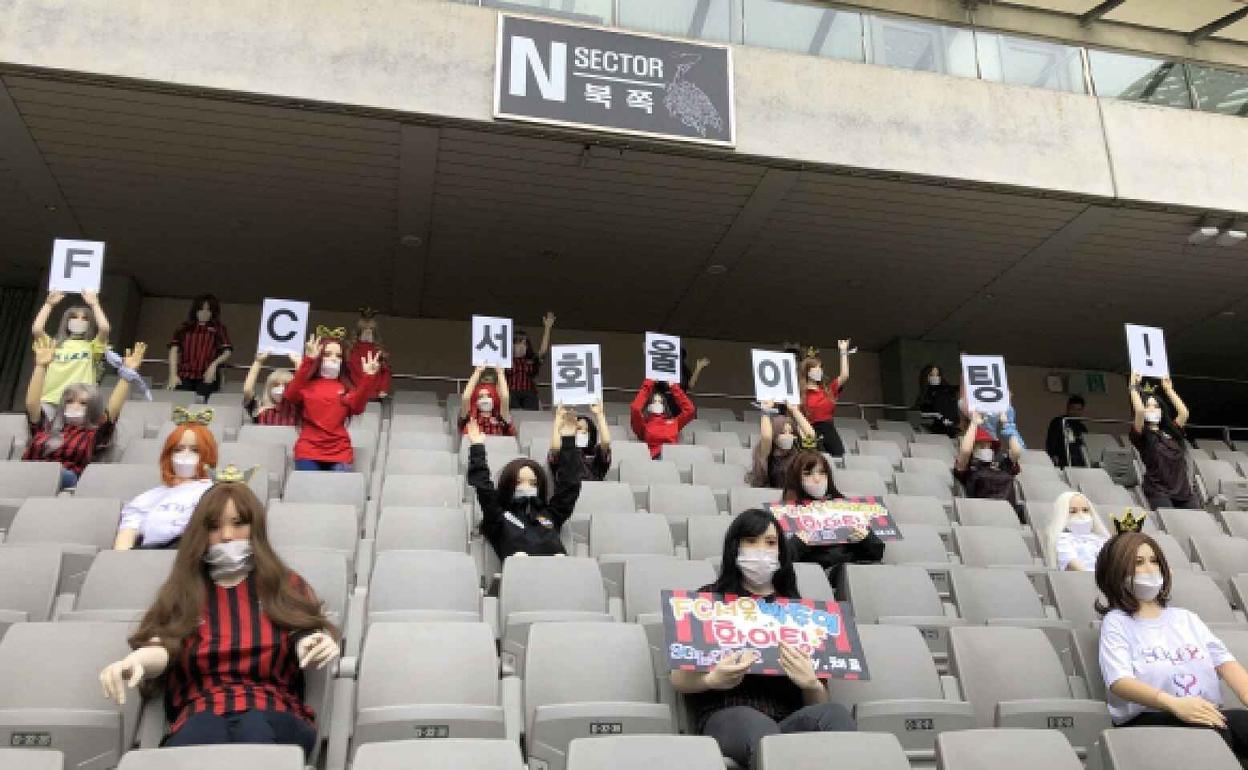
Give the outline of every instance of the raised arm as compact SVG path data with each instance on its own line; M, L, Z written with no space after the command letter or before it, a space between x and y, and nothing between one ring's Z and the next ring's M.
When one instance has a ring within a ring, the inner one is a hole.
M704 357L698 359L695 363L694 369L689 379L688 387L691 391L696 387L701 375L703 371L711 362L709 358Z
M693 402L687 395L682 387L677 383L670 383L669 388L681 412L676 417L678 428L682 428L695 418L696 409Z
M965 471L968 467L974 448L976 434L984 419L982 413L976 412L971 415L967 429L960 442L954 466L956 471Z
M468 421L466 428L466 436L470 443L468 472L466 478L467 483L475 490L482 513L481 531L488 539L502 524L504 511L497 499L497 492L491 477L484 441L484 435L475 421Z
M97 328L96 340L103 344L107 344L111 331L111 327L109 321L100 304L98 296L95 292L87 291L83 291L81 295L83 299L92 312Z
M53 359L55 348L55 341L46 335L40 333L36 338L33 344L34 364L27 390L26 399L26 407L28 420L33 425L38 425L43 417L42 407L41 403L47 369Z
M816 437L816 433L806 417L804 415L800 406L796 404L787 405L788 413L795 425L800 438L808 440L812 440Z
M543 334L538 352L539 358L545 358L549 349L551 332L556 319L554 312L547 312L543 317Z
M843 387L848 380L850 375L849 355L848 353L850 341L849 339L838 340L838 347L840 363L840 369L837 381L838 388Z
M354 383L353 389L345 395L346 406L352 415L362 414L366 408L380 369L380 352L375 350L364 356L361 362L361 368L364 375L364 381L360 383Z
M584 467L578 456L579 452L574 443L575 423L572 424L572 433L565 433L561 438L558 465L555 470L554 489L549 502L550 509L557 525L560 526L570 518L580 493Z
M64 292L52 291L48 295L43 304L38 311L32 323L31 329L32 337L37 338L46 335L46 325L52 310L64 299Z
M108 419L113 422L117 421L120 416L129 393L130 382L121 376L113 389L109 399L107 410ZM126 354L123 360L123 366L132 369L137 373L141 367L146 349L146 344L140 341L135 343L134 348L126 350Z
M1163 391L1174 406L1176 410L1176 415L1174 419L1175 425L1181 428L1187 423L1190 416L1189 410L1174 388L1171 378L1167 377L1162 379L1161 386Z
M638 393L630 405L630 421L632 429L638 438L644 440L645 434L645 412L655 385L653 380L645 379Z
M1141 375L1137 372L1132 371L1129 383L1129 394L1133 411L1132 428L1136 433L1142 433L1145 421L1144 416L1144 407L1143 400L1140 394L1139 389L1141 381Z
M305 355L300 364L296 369L291 381L287 383L283 396L284 400L294 404L301 404L304 397L304 391L311 378L313 371L317 366L321 339L311 334L305 346Z
M460 421L466 420L471 410L472 394L474 393L480 378L485 368L484 366L477 366L469 378L461 397L461 403L459 415Z
M504 422L510 423L510 395L505 370L501 365L495 367L496 385L499 396L499 418Z
M610 433L610 429L603 405L602 401L600 400L589 407L592 413L598 430L598 445L601 447L609 447L611 439Z
M557 451L561 448L562 442L562 436L565 428L565 424L572 415L571 411L562 405L555 407L554 416L552 423L552 430L550 447L551 451ZM575 420L572 424L573 433L575 430Z
M775 408L774 402L769 400L760 402L761 411L760 424L760 437L757 445L760 451L757 455L766 458L771 454L774 439L773 430L772 413Z
M267 351L258 351L252 364L249 369L243 384L242 391L245 402L251 401L254 397L255 386L261 369L267 358Z

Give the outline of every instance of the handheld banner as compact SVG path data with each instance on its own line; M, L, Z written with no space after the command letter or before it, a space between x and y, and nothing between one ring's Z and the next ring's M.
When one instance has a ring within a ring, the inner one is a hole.
M1000 356L982 356L962 355L961 359L963 372L963 382L966 395L968 411L988 414L1006 412L1010 406L1010 398L1004 358Z
M583 344L581 345L559 345L551 347L552 375L552 402L559 405L587 405L601 401L603 396L600 346L596 344Z
M809 545L825 545L849 543L851 530L859 526L869 529L881 540L900 540L902 536L895 521L880 499L875 497L850 497L824 501L815 501L805 505L795 504L774 504L769 506L785 533L805 532L809 537Z
M472 321L472 342L471 357L473 366L501 366L506 369L511 368L512 362L511 346L513 337L513 319L473 315Z
M785 642L811 657L815 673L819 678L868 679L867 666L854 620L847 607L836 602L779 598L766 600L705 592L663 590L661 599L668 664L672 670L709 671L724 655L741 650L755 650L758 654L747 673L785 677L779 658L779 644Z
M752 354L755 394L758 401L773 401L777 403L800 403L796 359L792 353L759 350L755 349Z
M303 354L311 305L307 302L279 299L265 298L263 302L257 350L271 354L284 354L298 356Z
M679 383L681 374L680 337L651 332L647 332L645 341L646 359L646 378L658 382Z
M79 293L86 291L99 292L101 282L105 248L105 242L59 239L54 239L53 249L49 274L49 291L59 291L69 293Z
M1161 328L1125 324L1131 370L1147 377L1165 378L1170 376L1164 333Z

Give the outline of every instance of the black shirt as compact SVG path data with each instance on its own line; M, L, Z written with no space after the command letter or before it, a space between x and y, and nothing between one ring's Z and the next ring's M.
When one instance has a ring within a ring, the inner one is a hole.
M492 480L484 445L471 445L467 481L475 489L482 512L481 533L494 549L501 561L517 552L533 555L550 555L567 553L560 539L560 529L572 514L581 489L582 464L573 437L563 437L555 479L555 487L548 503L538 497L501 500Z
M1087 467L1084 439L1087 429L1083 422L1075 419L1059 416L1051 419L1046 436L1046 451L1058 468L1067 467L1067 444L1069 448L1070 464L1075 467ZM1063 419L1067 419L1066 428L1063 431Z
M916 409L922 412L939 414L940 418L933 418L928 425L929 432L955 436L961 419L957 391L943 380L939 386L923 385L915 405Z
M954 470L954 476L964 487L969 498L1006 500L1013 506L1017 507L1014 480L1019 471L1019 466L1008 457L1002 457L992 463L986 463L979 460L972 460L965 471Z
M1142 432L1132 430L1129 435L1132 443L1136 448L1145 467L1145 475L1141 485L1146 497L1164 496L1174 499L1184 499L1192 496L1187 470L1187 462L1184 449L1181 443L1164 430L1146 427Z

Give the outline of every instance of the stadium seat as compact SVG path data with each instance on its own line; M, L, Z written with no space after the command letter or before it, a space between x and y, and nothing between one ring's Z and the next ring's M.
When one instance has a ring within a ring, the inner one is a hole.
M1107 770L1172 770L1177 767L1192 767L1204 770L1239 770L1242 766L1223 739L1215 731L1200 729L1176 729L1164 727L1133 727L1107 730L1102 739Z
M0 770L65 770L65 758L63 752L51 750L34 750L26 748L0 748Z
M999 527L1016 531L1019 529L1019 520L1014 508L1006 500L970 498L959 498L954 501L954 510L961 525L976 526Z
M897 523L904 536L908 526L914 524L926 525L935 528L943 538L949 535L951 523L948 513L939 499L934 497L891 494L885 496L884 505Z
M66 766L86 770L104 770L115 767L134 737L142 698L132 692L122 707L103 697L98 675L103 667L126 656L131 650L126 640L133 627L129 624L93 622L73 623L32 622L12 625L0 641L0 730L11 745L23 734L46 739L47 747L64 753ZM38 661L56 662L52 665L38 665Z
M409 432L446 433L449 428L441 415L436 415L413 413L394 413L391 418L391 433ZM549 426L546 433L549 435Z
M1170 605L1187 609L1195 613L1210 627L1219 626L1245 627L1243 616L1234 612L1231 608L1227 596L1211 576L1195 571L1171 569L1171 580Z
M1020 464L1019 478L1034 483L1065 484L1066 480L1059 469L1050 464ZM1073 481L1070 486L1074 486Z
M1237 661L1248 660L1248 627L1240 629L1221 627L1215 633L1224 644ZM1234 709L1242 709L1246 707L1231 688L1222 682L1221 689L1224 701L1223 708Z
M520 672L524 670L524 657L530 625L541 622L572 621L609 621L607 596L597 561L589 558L565 557L560 558L512 557L504 561L499 593L499 624L502 636L501 653L504 672Z
M222 744L220 745L173 747L132 751L124 755L116 770L219 770L227 767L231 770L303 770L304 760L302 749L295 745Z
M632 557L647 555L675 559L672 533L668 519L662 515L641 513L623 514L599 513L593 515L590 522L588 554L598 560L603 582L609 596L622 597L625 562Z
M691 480L694 485L710 486L715 497L717 506L722 511L728 511L728 491L731 487L745 485L748 471L746 467L736 464L712 462L695 462L692 468L692 475Z
M14 518L5 541L9 545L44 543L56 543L63 555L58 593L72 593L77 591L91 562L99 550L111 548L115 538L121 507L120 500L105 498L31 497L24 502Z
M483 439L487 458L492 468L498 463L491 459L497 455L504 454L514 456L520 454L521 449L518 441L515 437L507 436L485 435ZM466 471L468 464L469 450L471 443L465 440L461 442L459 450L459 463L461 471Z
M455 454L448 451L417 449L391 449L386 458L385 474L432 475L443 475L452 476L458 474L458 460Z
M865 438L871 429L871 425L866 419L858 418L849 418L841 416L836 418L835 423L838 429L852 433L859 438Z
M760 508L767 509L770 505L780 503L782 496L782 491L778 489L762 487L735 486L729 489L729 514L734 517L747 509Z
M461 476L388 474L383 481L380 508L396 506L435 507L449 507L460 508L464 493L464 480Z
M354 508L348 504L275 501L268 512L267 527L270 541L276 550L281 551L291 548L325 549L342 554L352 570L356 570L359 539L359 522ZM367 581L368 565L362 564L360 573L361 579Z
M1191 538L1193 553L1197 562L1208 572L1229 595L1229 581L1235 575L1248 572L1248 540L1223 535L1195 536Z
M678 767L684 770L720 770L724 767L717 743L711 738L704 736L659 735L619 735L573 739L568 745L566 770L632 770L645 767L661 768Z
M1234 537L1244 538L1248 538L1248 511L1243 511L1223 510L1218 515L1222 522L1227 532Z
M954 502L952 474L948 472L938 475L923 473L899 472L894 476L896 488L899 494L916 496L928 496L938 498L945 506L951 506Z
M849 471L862 471L873 472L882 478L886 484L892 482L895 469L889 458L878 455L864 455L846 454L842 459L843 467Z
M375 536L375 548L378 553L387 550L444 550L464 553L469 548L469 528L463 509L446 507L390 506L382 508Z
M53 462L37 462L14 461L0 463L0 529L7 529L15 513L25 499L29 497L48 497L55 496L59 490L61 464Z
M79 498L116 498L125 503L143 492L162 484L159 468L154 464L134 465L115 463L93 463L85 468L75 488L74 497Z
M962 701L952 680L942 681L918 629L905 625L878 625L860 624L857 630L870 675L864 680L831 680L828 687L829 701L841 704L852 710L860 733L891 733L904 749L910 761L930 762L934 756L934 740L945 731L968 729L974 725L974 714L970 704Z
M723 552L725 534L732 521L731 517L694 517L689 520L688 527L688 551L690 560L710 560L718 564Z
M909 435L893 431L872 429L867 431L865 438L869 442L885 442L894 444L903 454L909 443L909 436L913 436L913 430ZM859 446L859 451L862 452L861 445L861 440ZM900 458L899 458L896 464L900 465Z
M900 467L904 453L904 448L891 441L869 440L860 439L857 444L857 452L861 455L872 455L886 458L895 468Z
M694 444L710 448L713 453L718 453L727 448L735 448L744 446L746 439L740 434L734 431L705 430L694 433Z
M652 484L680 484L682 480L679 468L674 462L663 460L641 462L633 461L625 461L619 464L620 481L634 486L636 492L636 487L647 487Z
M274 444L226 442L219 446L218 468L223 468L231 464L244 469L259 466L269 475L269 489L274 491L282 489L287 475L287 451L283 446Z
M59 548L52 545L9 546L0 546L0 637L10 624L22 622L42 622L50 619L56 595L61 569L62 554Z
M798 591L801 598L825 601L835 601L836 597L827 575L819 564L808 562L795 562L793 566Z
M1055 730L1039 729L979 729L941 734L936 741L937 770L988 770L1007 767L1017 770L1082 770L1083 766L1067 738ZM1089 767L1096 767L1090 761Z
M1053 601L1059 617L1071 623L1073 628L1085 628L1101 619L1093 607L1097 601L1104 603L1104 599L1097 588L1093 571L1061 571L1055 570L1048 573L1048 580Z
M753 467L754 459L754 449L745 447L736 448L728 447L723 450L723 464L739 466L748 470Z
M884 479L872 471L854 471L833 468L833 482L837 490L845 496L883 497L888 491Z
M1164 532L1154 531L1148 533L1158 544L1164 553L1172 571L1189 570L1196 569L1196 565L1191 561L1184 549L1174 537Z
M443 770L525 770L519 744L513 741L477 739L443 739L439 740L414 739L370 743L360 746L356 752L353 768L359 770Z
M1040 629L971 625L951 629L950 670L958 677L964 697L973 705L977 728L1059 728L1081 757L1087 757L1104 729L1111 727L1105 702L1082 699L1083 683L1076 678L1069 678L1045 634Z
M698 409L698 418L708 422L721 423L725 421L735 421L741 418L734 409L723 407L702 407Z
M367 486L363 473L357 472L293 471L289 474L282 500L289 503L325 503L346 504L353 505L358 515L363 513Z
M644 630L635 624L592 622L565 622L561 623L537 623L531 627L523 682L527 755L531 765L536 762L551 770L564 770L569 742L576 737L595 734L595 730L624 734L659 734L673 732L672 713L667 705L656 702L655 674ZM567 664L568 650L585 651L572 667Z
M1099 662L1099 647L1100 631L1099 627L1078 627L1072 628L1072 656L1074 660L1074 673L1082 678L1089 694L1092 699L1103 701L1106 699L1106 690Z
M972 566L999 566L1006 565L1020 567L1037 568L1039 564L1028 548L1018 528L1010 529L993 526L962 526L953 528L952 539L956 550L964 564Z
M136 438L128 442L120 452L119 461L126 464L138 465L157 464L164 442L156 439Z
M1119 450L1123 447L1116 436L1109 434L1095 433L1089 432L1084 434L1083 439L1085 450L1085 458L1090 465L1096 466L1101 463L1105 451L1110 449Z
M1248 610L1248 574L1243 574L1231 579L1231 589L1235 605L1243 610Z
M905 439L907 443L914 441L916 434L914 427L909 422L900 420L878 419L876 423L875 427L878 432L883 432L896 433L902 435Z
M928 457L903 457L902 462L902 470L907 473L921 473L947 480L948 485L952 485L952 461L946 462L942 459L935 459Z
M674 444L665 446L661 455L662 461L675 464L680 474L680 480L686 483L691 482L692 467L695 462L715 462L718 452L713 452L710 446L698 444Z
M946 441L936 444L921 442L914 442L909 445L909 454L911 458L920 459L928 459L940 462L945 465L947 471L952 469L956 456L955 450L951 444Z
M950 556L937 529L926 525L908 524L902 529L903 539L887 542L882 560L882 564L914 564L927 569L941 594L948 592L948 572L951 565Z
M1032 449L1024 449L1020 456L1020 465L1030 465L1053 466L1052 460L1044 450Z
M1127 489L1114 485L1115 486L1096 487L1089 490L1086 495L1098 508L1109 506L1125 506L1140 505Z
M290 547L279 551L278 555L288 568L302 577L324 605L328 617L346 633L353 632L347 626L348 569L345 557L341 554L326 550Z
M940 660L947 658L949 628L965 622L943 603L930 576L923 567L908 565L870 565L848 564L845 569L844 584L845 598L852 605L857 622L910 626L917 628L933 656Z
M483 618L483 604L479 574L470 555L448 551L390 550L378 554L367 593L367 624L382 621L399 621L480 622Z
M1049 615L1041 603L1034 586L1025 573L1014 570L963 566L953 570L950 575L950 593L960 615L969 624L1004 625L1042 630L1049 638L1064 663L1070 660L1069 638L1070 622Z
M1037 482L1022 478L1020 474L1019 483L1022 487L1023 497L1029 502L1037 502L1051 504L1062 494L1071 490L1065 483L1059 482L1043 481Z
M695 591L717 579L717 572L708 561L658 558L629 560L624 569L623 604L625 622L653 623L661 620L661 607L660 596L662 590L680 590Z
M677 543L682 543L687 541L687 522L689 518L700 516L718 516L720 511L714 495L710 487L690 484L651 484L646 508L652 513L667 517Z
M445 433L415 433L411 432L401 433L390 432L389 437L389 447L390 451L401 449L418 449L432 451L445 451L454 452L456 437Z
M830 766L830 757L835 759L831 764L839 770L906 770L910 767L905 751L894 736L878 733L854 732L811 732L767 735L759 743L758 770L824 770Z
M1218 537L1226 535L1217 519L1211 514L1203 510L1189 509L1159 508L1151 514L1164 531L1174 537L1189 556L1194 556L1191 541L1192 537Z
M260 425L246 424L239 429L237 442L255 444L259 443L270 444L279 444L291 449L297 440L298 436L298 429L292 426Z
M62 621L79 621L84 620L130 622L137 622L153 603L159 590L172 570L177 550L136 550L126 551L102 550L92 562L72 607L58 605L55 619Z

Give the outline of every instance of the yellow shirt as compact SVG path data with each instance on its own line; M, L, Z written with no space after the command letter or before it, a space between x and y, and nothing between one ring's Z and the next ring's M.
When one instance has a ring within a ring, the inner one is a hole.
M80 383L97 384L97 371L107 345L97 339L88 340L74 339L66 339L54 352L53 362L49 366L45 376L44 389L41 400L46 403L59 404L65 388L72 384Z

